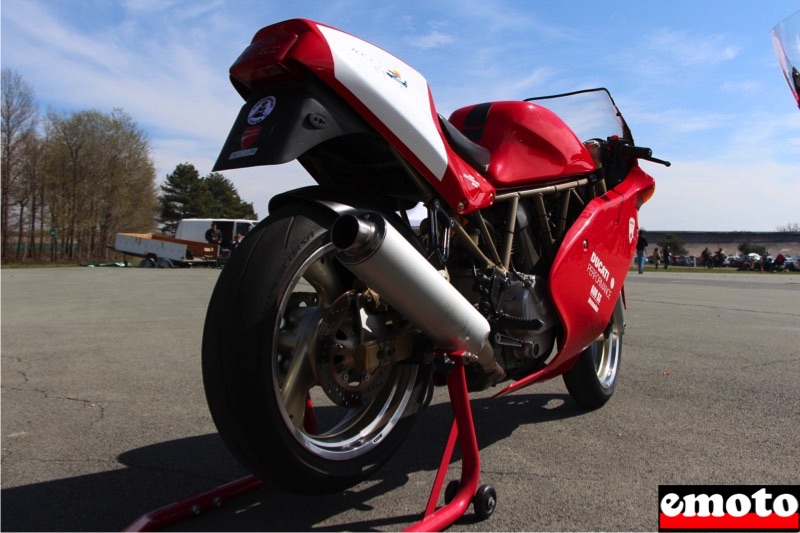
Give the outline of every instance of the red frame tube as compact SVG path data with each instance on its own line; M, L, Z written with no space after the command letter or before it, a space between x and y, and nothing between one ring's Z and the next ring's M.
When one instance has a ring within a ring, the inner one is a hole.
M147 531L155 531L168 525L194 517L203 512L218 508L226 501L250 493L263 487L265 483L251 475L220 486L198 495L185 500L168 505L150 512L138 518L122 531L128 532Z

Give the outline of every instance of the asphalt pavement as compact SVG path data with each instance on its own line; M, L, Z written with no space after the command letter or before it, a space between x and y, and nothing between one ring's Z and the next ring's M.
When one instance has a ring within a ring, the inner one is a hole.
M482 480L498 490L498 509L488 521L478 522L470 510L451 531L651 531L657 528L658 484L799 484L800 475L800 276L787 274L679 273L648 270L644 275L630 274L626 287L628 310L621 379L614 396L604 408L587 414L575 406L559 378L496 400L479 393L472 403L482 462ZM119 531L149 511L248 475L229 455L217 434L205 404L200 367L200 341L206 306L219 271L212 269L75 268L2 270L0 274L2 379L2 478L0 526L3 531ZM401 530L421 517L452 419L445 389L439 389L398 454L373 478L347 491L323 498L291 495L268 486L168 529L192 531ZM460 462L450 466L452 479L458 477Z

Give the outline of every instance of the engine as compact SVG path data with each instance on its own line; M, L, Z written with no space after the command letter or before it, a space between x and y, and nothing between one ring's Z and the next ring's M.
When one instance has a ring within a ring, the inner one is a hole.
M521 204L517 212L516 250L512 255L512 264L509 270L491 267L481 267L475 260L474 249L483 247L481 232L475 226L461 234L450 237L453 222L437 201L428 207L428 217L420 223L421 240L428 253L428 260L441 271L446 271L451 283L488 321L491 327L490 337L496 361L503 366L508 376L514 379L544 365L553 350L560 322L548 295L545 274L547 267L528 227L529 214ZM487 210L489 218L486 222L490 234L504 236L503 215ZM461 242L464 237L473 242ZM497 237L499 246L502 237Z
M552 349L555 336L554 327L558 322L548 298L544 278L537 276L519 275L520 280L511 281L503 292L501 307L503 315L498 321L502 331L495 334L495 344L508 349L516 358L524 360L545 360Z
M515 272L501 273L497 271L486 273L477 272L472 268L465 268L464 256L457 240L453 240L448 268L452 284L487 317L492 327L491 337L495 350L495 357L511 378L517 373L525 373L543 364L551 353L556 337L558 318L547 295L546 280L541 276L524 274Z

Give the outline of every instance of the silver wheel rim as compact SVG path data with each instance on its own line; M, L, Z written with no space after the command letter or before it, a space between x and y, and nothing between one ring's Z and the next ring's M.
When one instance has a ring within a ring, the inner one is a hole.
M417 373L417 365L394 365L390 370L391 374L378 394L367 404L357 408L347 408L338 406L326 396L315 373L313 361L317 331L321 318L337 298L344 292L334 268L335 257L332 245L328 244L318 250L307 259L295 273L282 296L279 305L279 320L276 320L271 355L276 398L285 426L301 446L314 455L330 460L348 460L366 454L378 446L390 433L401 419L410 401ZM305 425L306 401L310 398L318 431L311 433ZM297 301L304 301L298 308Z
M591 347L593 360L599 384L603 389L607 390L613 387L616 380L620 361L622 343L621 341L622 337L616 328L612 327L609 334L601 340L595 341Z

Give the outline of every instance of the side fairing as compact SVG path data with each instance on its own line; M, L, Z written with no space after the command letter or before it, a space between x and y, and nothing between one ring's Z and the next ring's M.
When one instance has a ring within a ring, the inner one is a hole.
M558 368L571 363L578 354L595 340L608 324L620 294L634 254L639 233L638 208L654 187L654 179L637 167L633 167L627 178L617 187L600 197L591 200L567 233L554 261L549 277L551 297L561 318L564 329L560 352L552 364L551 373L556 373Z

